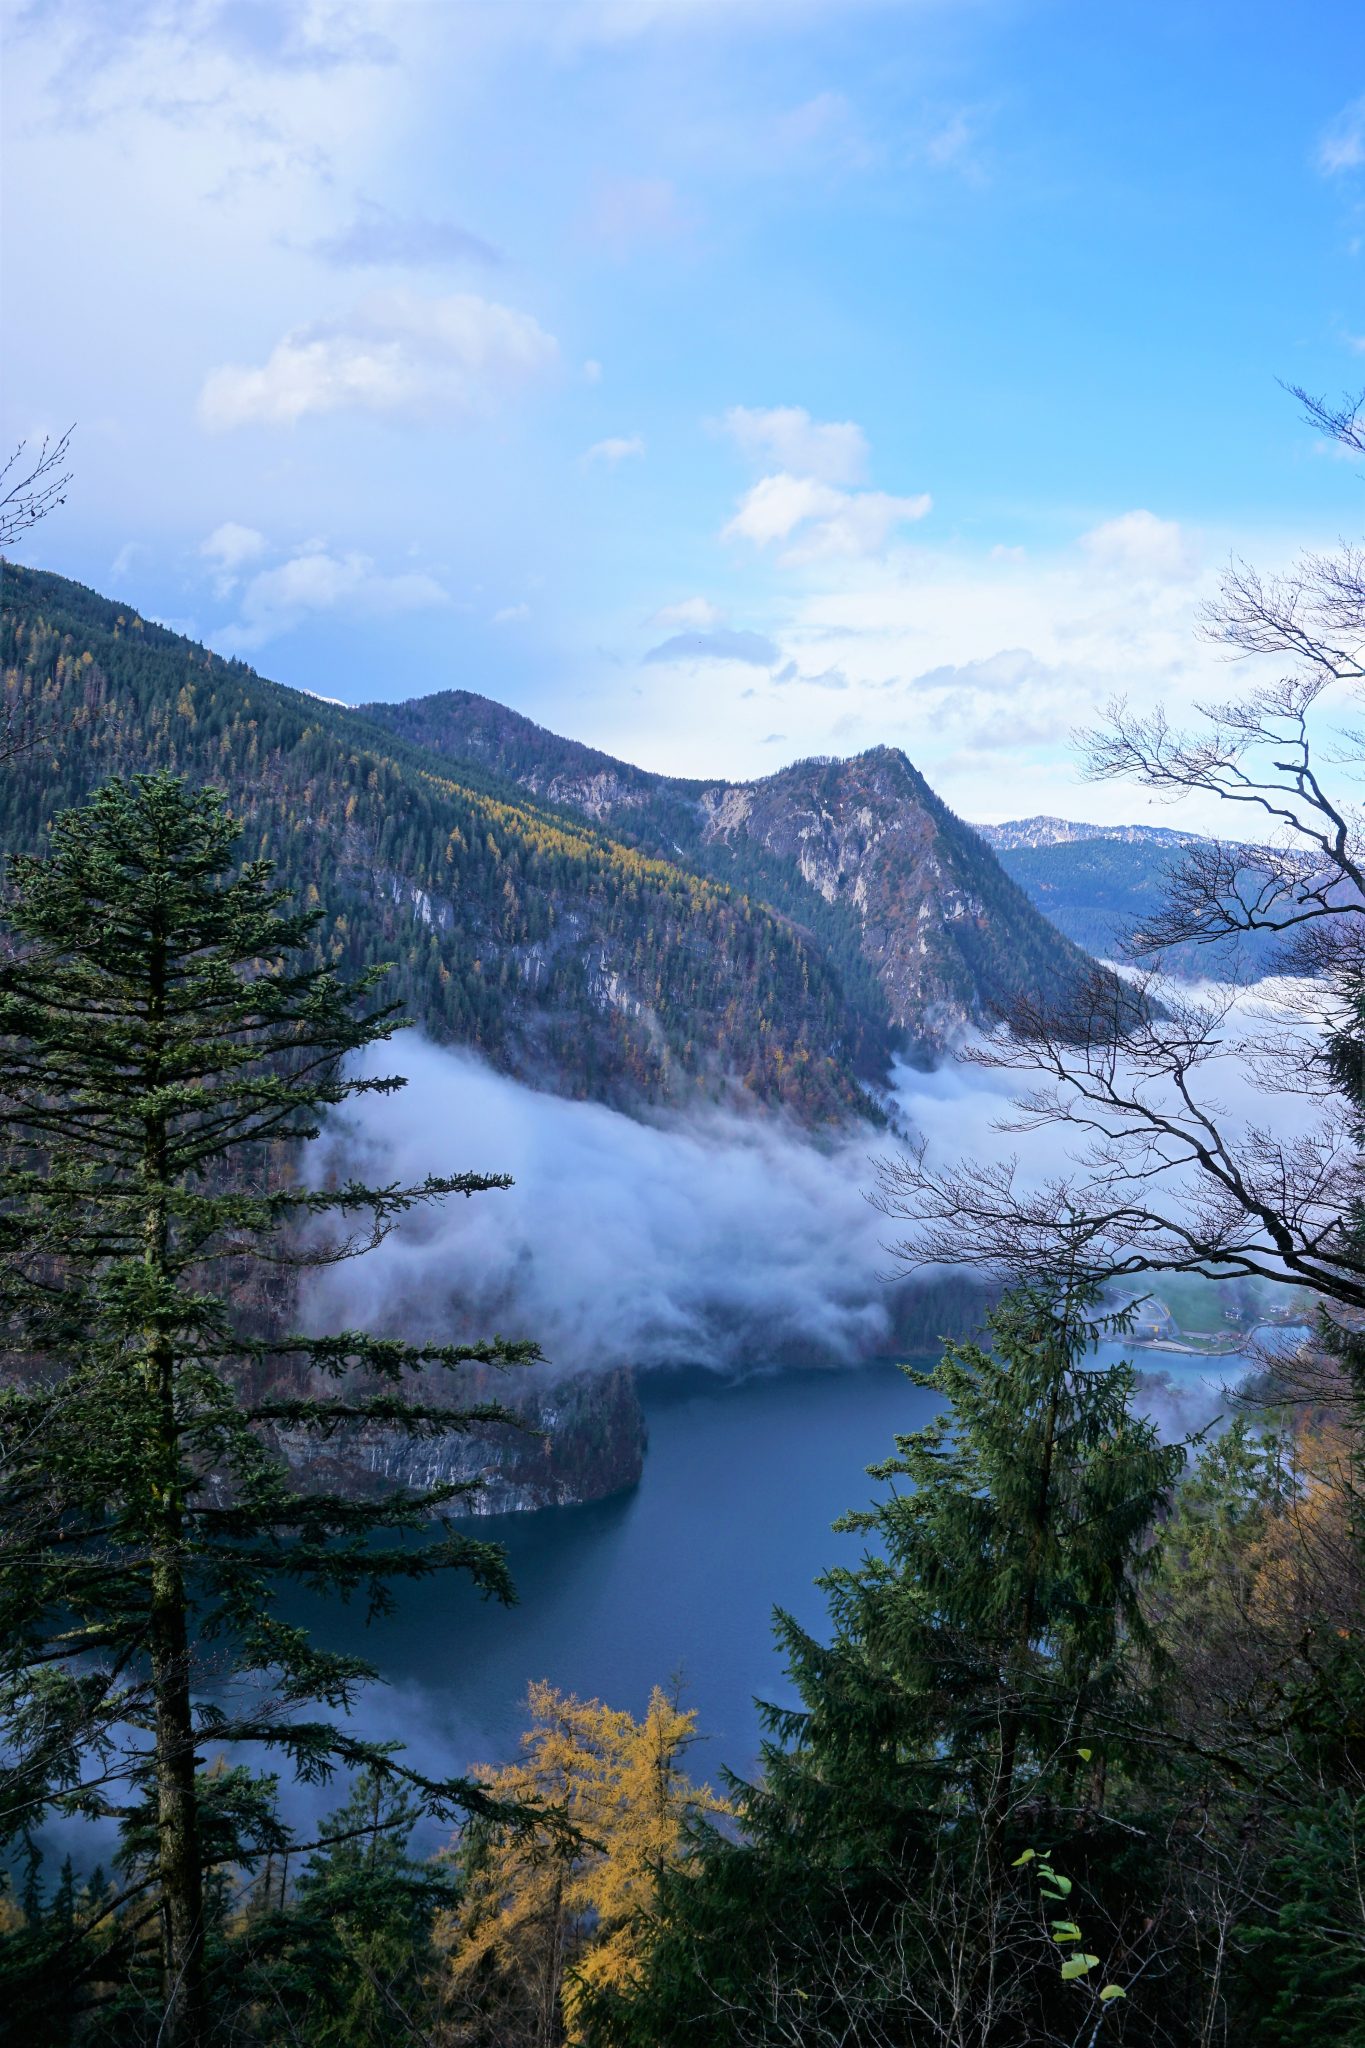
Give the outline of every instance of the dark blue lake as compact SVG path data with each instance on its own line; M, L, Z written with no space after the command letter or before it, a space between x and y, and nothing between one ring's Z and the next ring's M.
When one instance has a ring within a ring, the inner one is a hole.
M367 1732L404 1740L415 1763L449 1772L513 1755L522 1728L527 1684L535 1679L639 1713L653 1685L681 1675L704 1740L691 1759L697 1776L752 1764L760 1735L754 1697L791 1698L772 1639L771 1613L778 1603L818 1630L825 1610L814 1579L832 1563L857 1561L862 1539L831 1533L836 1517L876 1496L865 1465L888 1454L894 1436L929 1420L934 1399L887 1362L838 1371L783 1371L728 1382L703 1374L643 1384L651 1438L642 1483L634 1493L599 1505L481 1521L479 1530L507 1546L521 1599L511 1610L481 1602L458 1582L436 1583L404 1593L398 1615L345 1638L382 1668L389 1683L370 1694L359 1713ZM1203 1421L1218 1407L1221 1382L1238 1378L1246 1362L1233 1356L1211 1361L1139 1352L1141 1367L1169 1374L1175 1396L1158 1400L1164 1426L1177 1431Z

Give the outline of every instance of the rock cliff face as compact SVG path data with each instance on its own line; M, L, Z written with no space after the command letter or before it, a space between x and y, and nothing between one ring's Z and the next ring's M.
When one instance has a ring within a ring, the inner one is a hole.
M622 1368L549 1382L508 1398L504 1390L489 1389L517 1414L522 1427L493 1429L474 1437L420 1442L377 1431L358 1445L354 1470L385 1485L423 1486L477 1479L480 1488L470 1498L468 1512L478 1516L586 1503L629 1490L640 1482L646 1445L646 1430L632 1369Z
M971 831L946 808L899 749L881 748L845 761L801 763L756 783L702 791L703 844L754 842L795 871L828 904L841 907L856 929L859 951L875 972L897 1031L909 1042L932 1046L968 1024L986 1022L1020 990L1083 975L1089 963L1044 921Z
M516 1417L516 1426L481 1427L476 1433L415 1440L386 1429L367 1430L325 1445L302 1435L281 1434L278 1445L305 1485L332 1486L349 1493L478 1482L465 1505L450 1512L483 1516L586 1503L632 1489L641 1479L647 1436L633 1369L621 1368L563 1378L541 1376L515 1390L503 1379L461 1381L461 1401L496 1400Z

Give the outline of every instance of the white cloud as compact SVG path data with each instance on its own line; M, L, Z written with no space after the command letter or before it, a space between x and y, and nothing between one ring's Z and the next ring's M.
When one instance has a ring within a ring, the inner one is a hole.
M746 456L765 466L776 463L782 471L840 486L861 483L866 476L869 452L863 429L854 422L816 422L804 407L782 406L763 409L734 406L727 411L722 424Z
M971 818L1017 814L1025 783L1031 808L1084 816L1070 735L1097 718L1106 700L1121 692L1141 707L1226 694L1226 674L1217 656L1196 634L1198 607L1216 588L1217 562L1234 536L1218 531L1204 536L1205 564L1192 572L1188 546L1122 514L1096 528L1098 540L1030 548L1023 562L962 546L927 546L914 527L894 535L882 553L827 553L805 566L786 603L769 601L761 623L785 658L747 698L720 665L697 665L684 705L663 697L622 704L613 723L593 731L594 741L613 753L685 774L716 774L716 733L726 735L725 772L766 773L776 748L765 736L780 716L791 754L851 753L882 744L901 746L955 810ZM1284 538L1240 535L1245 550L1271 571L1284 559ZM1124 814L1140 820L1153 809L1141 791L1122 796ZM1209 821L1192 813L1180 820L1197 829ZM1174 573L1151 574L1153 559Z
M627 437L608 437L593 444L585 453L583 459L585 466L601 463L613 468L625 459L642 458L646 452L644 439L637 434Z
M924 153L928 162L936 168L943 169L970 165L975 132L964 111L959 111L939 130L929 138L924 147Z
M1162 520L1147 510L1136 509L1105 522L1083 535L1080 544L1091 561L1101 570L1160 580L1184 579L1198 572L1199 557L1196 545L1176 521Z
M200 396L200 419L213 431L252 423L291 425L307 415L356 410L412 419L481 413L501 396L547 371L558 357L557 343L532 316L469 293L430 298L402 289L367 297L346 320L318 323L286 333L261 367L225 365L209 373Z
M686 631L678 633L647 651L643 657L644 663L736 662L750 666L773 667L782 657L776 644L765 636L749 630L718 629L709 631Z
M232 650L249 651L292 629L310 615L341 611L367 616L427 609L448 604L449 596L441 584L428 573L412 571L391 575L378 572L370 559L361 553L333 554L322 544L314 542L278 566L258 572L245 584L237 622L215 636L217 643Z
M398 215L374 201L362 198L355 216L341 229L313 240L310 252L339 267L394 266L410 268L472 262L491 267L501 262L499 251L482 237L449 218L418 215Z
M1365 95L1345 106L1320 137L1316 155L1318 168L1327 176L1365 167Z
M723 539L748 539L761 549L777 542L790 542L781 559L792 565L832 555L870 555L882 551L896 526L923 518L932 507L930 495L900 497L878 491L848 492L814 478L781 473L762 478L742 498L736 513L724 529Z
M217 573L214 582L215 595L220 599L229 595L238 582L240 569L259 558L268 550L264 534L232 520L219 525L200 545L199 554L216 567Z
M661 608L652 615L648 623L663 628L686 628L706 630L720 624L724 616L721 610L704 597L695 596Z
M763 159L783 169L789 160L805 158L851 170L867 169L876 156L845 93L828 89L780 114L765 132L760 125L756 138Z
M501 626L523 622L530 617L530 607L524 601L498 609L492 616L491 624Z
M849 678L842 668L832 666L813 673L802 672L794 661L789 661L772 678L774 685L798 684L807 687L830 691L844 691L850 688Z
M582 375L584 382L593 385L600 383L603 373L602 362L589 357L582 365Z

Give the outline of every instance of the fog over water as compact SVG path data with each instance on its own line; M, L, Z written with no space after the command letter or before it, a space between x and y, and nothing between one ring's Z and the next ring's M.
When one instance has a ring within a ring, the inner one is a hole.
M370 1072L405 1072L410 1084L395 1097L360 1097L316 1149L319 1167L389 1181L469 1169L512 1173L515 1187L413 1215L372 1255L325 1272L310 1300L314 1316L432 1335L448 1327L454 1303L469 1326L535 1336L556 1366L734 1366L786 1357L841 1364L879 1353L891 1342L889 1224L867 1200L878 1156L896 1148L894 1135L869 1123L822 1141L784 1117L709 1107L641 1123L608 1107L540 1093L502 1075L468 1052L441 1050L411 1034L373 1059ZM1003 1080L949 1063L930 1073L899 1067L894 1075L896 1116L946 1149L998 1147L991 1125L1009 1100Z
M896 1065L887 1095L895 1129L861 1123L832 1136L811 1133L786 1116L710 1106L636 1120L616 1110L531 1089L466 1051L439 1048L412 1032L370 1054L369 1073L405 1073L409 1085L393 1096L360 1096L330 1125L312 1160L313 1170L404 1183L467 1169L511 1173L513 1188L414 1212L374 1254L324 1271L309 1296L309 1315L417 1337L492 1331L534 1337L556 1367L701 1365L725 1371L757 1361L850 1364L891 1347L896 1225L870 1205L878 1160L898 1150L897 1128L927 1141L932 1161L1017 1155L1025 1181L1074 1171L1080 1132L1045 1128L1021 1134L1001 1131L1022 1077L948 1059L931 1071ZM1236 1041L1266 1028L1265 996L1249 990L1226 1019L1224 1052L1201 1070L1201 1088L1225 1130L1303 1136L1316 1112L1300 1093L1268 1095L1257 1087ZM1217 1003L1229 991L1199 990Z
M481 1601L463 1581L447 1578L400 1596L396 1615L366 1630L357 1611L306 1602L303 1616L321 1638L371 1659L385 1682L361 1689L354 1718L364 1734L403 1742L414 1765L439 1775L516 1753L528 1684L535 1678L640 1713L652 1686L681 1675L706 1741L693 1757L697 1774L752 1767L761 1733L755 1697L791 1702L770 1626L776 1603L818 1632L825 1626L819 1572L856 1559L862 1539L832 1533L831 1522L875 1494L863 1468L890 1452L894 1435L929 1421L937 1402L890 1363L888 1222L865 1199L895 1135L869 1124L823 1144L789 1120L711 1108L641 1123L597 1104L568 1101L515 1083L469 1053L438 1049L411 1032L373 1058L369 1072L405 1072L411 1084L393 1097L361 1097L313 1149L322 1170L392 1182L467 1169L511 1172L515 1187L417 1214L373 1254L318 1275L309 1307L316 1320L445 1337L457 1313L474 1330L532 1333L561 1367L637 1365L650 1438L642 1483L634 1492L588 1506L487 1520L478 1532L506 1545L520 1599L510 1611ZM1011 1078L948 1062L933 1072L895 1071L895 1117L944 1156L1010 1149L995 1125L1008 1112ZM1250 1361L1138 1352L1143 1404L1170 1437L1204 1426L1226 1406L1223 1389ZM344 1788L292 1786L281 1790L290 1816L303 1827L339 1804ZM1051 1137L1032 1149L1036 1166L1061 1163ZM47 1833L56 1854L79 1845L74 1829Z

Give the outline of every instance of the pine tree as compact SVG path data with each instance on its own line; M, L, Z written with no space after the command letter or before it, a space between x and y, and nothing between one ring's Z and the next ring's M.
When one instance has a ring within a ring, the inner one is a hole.
M1184 1466L1184 1445L1162 1445L1153 1426L1131 1413L1132 1369L1097 1364L1089 1354L1107 1327L1086 1299L1052 1300L1030 1289L1006 1298L991 1318L992 1345L950 1344L934 1372L906 1371L943 1401L937 1421L897 1440L896 1455L869 1470L896 1490L840 1525L870 1538L863 1563L824 1576L834 1631L825 1643L780 1613L777 1632L801 1706L770 1709L760 1777L734 1784L741 1839L712 1831L670 1879L638 1993L598 2003L595 2039L637 2044L682 2037L689 2027L715 2043L811 2040L886 2044L1073 2040L1099 1987L1060 1978L1061 1954L1040 1917L1031 1852L1041 1836L1060 1873L1088 1871L1105 1830L1106 1737L1143 1707L1133 1654L1147 1639L1138 1595L1150 1567L1150 1533ZM1141 1917L1137 1883L1128 1904Z
M508 1186L506 1177L467 1172L407 1186L308 1186L293 1163L325 1113L360 1093L391 1093L400 1079L359 1075L347 1061L400 1027L395 1008L373 1000L378 970L349 985L309 962L320 911L294 912L263 860L232 868L237 831L221 795L161 773L110 784L53 826L50 858L13 861L12 951L0 966L0 1253L8 1385L0 1400L0 1695L8 1747L0 1797L5 1833L26 1835L51 1811L111 1817L123 1828L126 1883L118 1911L134 1971L144 1940L160 1935L159 2042L197 2048L209 2030L207 1873L286 1846L268 1781L239 1770L211 1782L202 1759L250 1744L276 1753L305 1779L365 1766L446 1816L489 1803L472 1781L430 1781L346 1726L346 1707L373 1669L361 1658L322 1650L278 1606L288 1585L364 1596L372 1613L391 1603L393 1583L456 1569L498 1599L512 1596L502 1553L445 1521L459 1485L362 1498L297 1481L279 1450L280 1435L325 1441L372 1429L433 1436L500 1418L496 1405L455 1406L419 1376L425 1368L515 1365L537 1356L531 1344L412 1345L359 1333L273 1335L250 1275L364 1250L416 1204ZM77 1966L75 1936L57 1965Z
M422 1810L411 1794L362 1769L344 1803L322 1823L319 1846L309 1855L296 1884L282 1860L264 1874L253 1892L242 1944L251 1961L241 1987L240 2031L254 2043L306 2048L385 2048L396 2040L430 2038L439 1995L432 1931L434 1916L457 1896L450 1865L413 1856L410 1840Z

